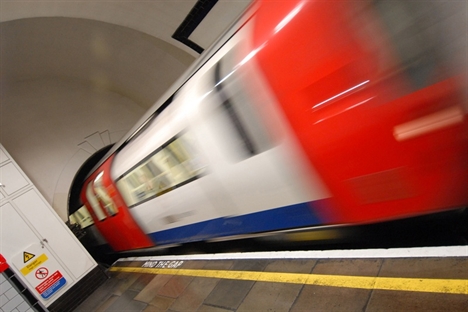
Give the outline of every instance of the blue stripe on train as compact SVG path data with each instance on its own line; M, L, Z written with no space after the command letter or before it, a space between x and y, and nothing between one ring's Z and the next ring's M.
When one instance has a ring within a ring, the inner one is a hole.
M243 234L270 231L293 228L311 226L323 224L315 212L323 200L318 201L302 203L273 209L245 215L230 217L224 217L163 231L150 233L149 235L154 242L158 245L206 240L211 238Z

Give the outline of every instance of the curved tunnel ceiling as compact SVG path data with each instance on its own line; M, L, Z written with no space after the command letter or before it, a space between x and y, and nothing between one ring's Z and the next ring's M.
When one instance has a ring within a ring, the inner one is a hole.
M127 1L123 2L93 1L68 1L50 2L44 1L26 2L1 0L0 5L1 70L0 78L3 83L55 77L54 78L77 81L109 90L130 98L146 109L157 99L181 73L180 67L186 68L199 55L195 50L200 51L209 46L236 16L248 5L250 1L224 1L210 0L188 1Z
M82 83L109 90L129 98L147 109L193 61L194 57L187 53L162 40L129 28L102 22L77 18L49 17L47 18L28 18L1 23L2 57L0 78L4 90L11 83L54 78Z
M171 35L185 18L197 1L193 0L183 1L101 1L103 0L83 1L66 0L58 1L9 1L1 0L1 7L0 22L4 22L13 20L38 17L59 17L80 18L104 22L130 28L171 43L177 45L177 42L171 42ZM180 44L178 47L186 50L190 54L191 50Z
M207 48L239 14L249 4L250 0L231 1L227 0L139 1L77 0L47 1L43 0L29 1L0 0L0 142L8 151L63 220L67 220L67 200L69 188L79 167L99 146L115 142L131 128L144 113L190 65L199 55L195 50L172 37L183 23L189 22L191 30L181 34L202 48ZM209 11L202 11L203 19L197 12L197 6L216 3Z

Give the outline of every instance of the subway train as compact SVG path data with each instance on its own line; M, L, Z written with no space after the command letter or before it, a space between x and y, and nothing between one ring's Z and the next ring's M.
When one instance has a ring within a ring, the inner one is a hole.
M174 244L229 239L289 230L356 225L401 219L468 207L468 139L466 2L380 1L292 1L255 1L195 63L122 140L114 145L95 165L81 183L80 199L106 243L117 252Z

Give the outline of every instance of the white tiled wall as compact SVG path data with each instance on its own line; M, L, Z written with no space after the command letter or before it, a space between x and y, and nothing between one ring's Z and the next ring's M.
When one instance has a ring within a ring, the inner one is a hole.
M0 274L0 312L32 312L34 311L30 306L28 302L26 302L19 292L13 287L8 279L2 274Z

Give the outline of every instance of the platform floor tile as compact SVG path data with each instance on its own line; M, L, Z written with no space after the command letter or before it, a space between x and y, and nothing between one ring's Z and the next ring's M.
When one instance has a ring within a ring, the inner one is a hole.
M416 312L441 311L468 312L468 257L456 258L409 258L387 259L318 259L274 260L270 259L240 260L198 260L180 261L180 266L172 270L168 268L151 269L145 270L145 260L117 262L108 272L110 278L79 307L75 312L89 312L140 311L144 312L163 311L173 312L192 311L202 312L263 311L289 311L293 312L312 311L361 311L365 312L390 311L412 311ZM298 282L305 276L346 277L380 278L392 278L402 285L402 289L386 290L372 286L361 286L357 283L346 286L319 285L310 281ZM449 283L458 280L461 290L453 291L453 287L446 293L440 288L435 292L430 292L422 287L412 291L406 290L404 283L424 283L423 279L430 279ZM271 276L278 280L269 281ZM209 275L215 272L219 275Z

